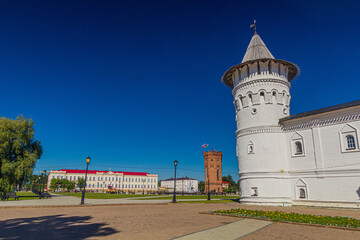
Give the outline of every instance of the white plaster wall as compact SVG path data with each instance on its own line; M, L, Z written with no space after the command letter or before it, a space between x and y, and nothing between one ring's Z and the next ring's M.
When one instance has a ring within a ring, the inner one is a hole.
M298 195L295 184L301 179L306 183L307 195L306 200L321 201L359 201L360 188L360 151L355 151L343 152L341 146L345 143L340 140L340 132L346 125L350 125L356 129L358 137L360 126L360 120L350 121L335 124L331 124L331 119L334 118L330 115L317 118L320 119L325 119L329 125L321 126L315 126L308 129L295 131L302 136L304 140L304 148L305 154L301 157L293 157L291 154L291 138L296 132L286 132L285 134L287 141L287 151L290 169L289 174L291 178L292 199L298 199ZM306 120L296 122L300 125ZM356 139L358 144L359 139Z

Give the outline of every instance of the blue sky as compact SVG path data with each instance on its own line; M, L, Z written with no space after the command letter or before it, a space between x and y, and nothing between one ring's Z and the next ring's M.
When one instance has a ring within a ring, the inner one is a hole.
M237 179L238 166L235 151L235 117L231 90L220 82L221 75L230 67L240 63L253 33L249 26L256 18L258 33L274 56L298 64L302 73L292 84L291 114L312 110L359 99L359 57L360 20L358 16L360 4L356 1L202 1L196 0L176 1L22 1L0 1L0 72L1 76L0 101L1 116L12 118L22 114L35 120L36 138L41 140L44 148L44 154L37 164L36 171L65 168L85 168L85 159L89 154L92 158L90 169L106 170L143 171L159 174L159 178L164 179L173 176L173 159L179 160L178 176L189 176L203 180L203 161L201 145L208 142L210 148L223 151L223 175L231 174Z

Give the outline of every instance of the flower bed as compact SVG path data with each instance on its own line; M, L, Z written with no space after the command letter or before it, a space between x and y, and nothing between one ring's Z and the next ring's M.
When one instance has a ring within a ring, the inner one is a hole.
M230 215L242 217L248 217L264 219L268 219L274 221L303 223L312 224L332 226L341 227L356 228L360 228L360 220L349 217L334 217L330 216L314 215L294 213L293 212L289 213L284 212L280 211L265 211L259 210L237 209L232 209L230 210L221 210L213 211L212 213L224 215Z

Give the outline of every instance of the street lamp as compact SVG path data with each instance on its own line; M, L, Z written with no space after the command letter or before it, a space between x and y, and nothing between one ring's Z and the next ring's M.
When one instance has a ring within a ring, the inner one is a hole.
M86 186L87 175L88 169L89 164L91 159L89 155L86 159L86 162L87 164L85 177L84 186L82 194L81 203L79 204L83 205L84 203L85 194Z
M207 169L207 173L208 187L208 199L206 200L210 200L210 183L208 171Z
M43 181L44 180L43 182L45 182L46 172L46 170L43 171L44 177ZM44 194L45 183L43 183L43 192Z
M142 188L143 186L142 195L144 195L144 186L145 188L144 184L145 180L143 177L142 182L142 186L143 184Z
M176 203L176 169L178 162L176 159L174 162L175 170L174 185L174 190L172 203Z

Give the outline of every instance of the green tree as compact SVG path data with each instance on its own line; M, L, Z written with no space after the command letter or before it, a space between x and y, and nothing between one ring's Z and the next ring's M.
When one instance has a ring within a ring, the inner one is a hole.
M198 184L198 189L200 192L204 192L205 188L205 182L204 181L200 181Z
M59 179L53 178L52 180L51 178L50 185L50 189L52 189L54 191L58 189L61 185L62 183L61 179Z
M80 177L79 177L76 184L80 189L81 192L82 188L84 188L85 184L85 179Z
M61 180L62 188L68 190L73 190L75 187L75 183L76 185L75 181L70 181L67 179L63 179Z
M29 181L36 163L42 154L42 147L39 140L35 140L34 135L35 131L33 127L35 123L30 119L28 119L22 116L13 120L2 117L0 120L0 192L12 191L16 185L21 188L22 184Z
M238 191L239 187L238 189L238 184L234 181L231 175L226 175L228 176L223 176L222 179L224 181L229 182L229 187L228 191L230 192L234 192Z

